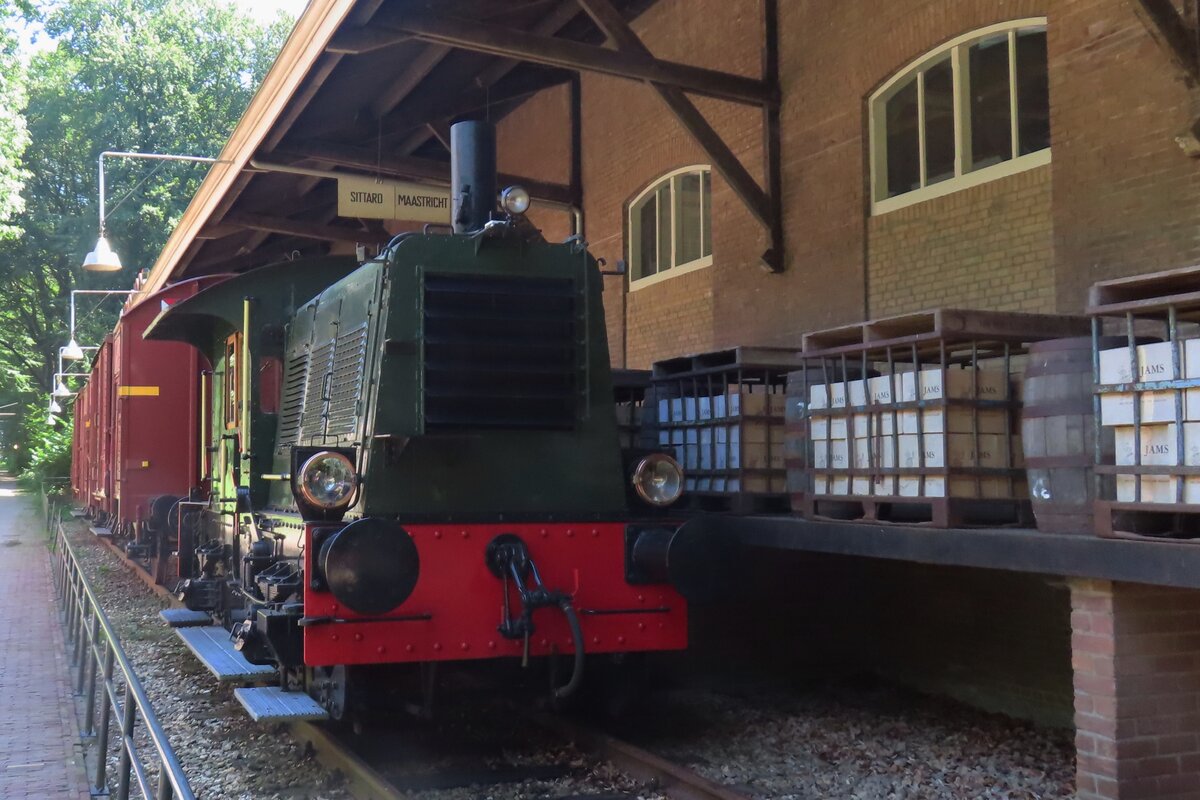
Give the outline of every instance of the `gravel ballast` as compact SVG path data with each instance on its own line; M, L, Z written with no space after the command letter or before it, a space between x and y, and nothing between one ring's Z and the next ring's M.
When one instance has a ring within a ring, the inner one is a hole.
M1037 728L1000 716L981 713L954 703L882 686L817 685L743 689L691 687L656 693L639 714L613 729L618 735L755 798L885 800L896 798L1066 798L1073 797L1073 744L1070 732ZM144 686L198 797L206 798L331 800L351 797L342 778L323 767L279 725L252 724L228 687L217 683L157 615L166 604L79 524L67 523L78 557ZM564 766L563 775L488 786L413 791L412 798L447 800L588 797L637 797L655 800L663 795L636 783L609 766L561 744L529 748L516 743L502 758L514 765L541 763ZM427 753L411 756L426 764L437 760Z

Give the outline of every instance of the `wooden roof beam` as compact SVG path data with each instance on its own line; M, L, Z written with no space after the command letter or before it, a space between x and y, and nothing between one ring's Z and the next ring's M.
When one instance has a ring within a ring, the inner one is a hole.
M224 220L225 224L236 225L249 229L307 239L374 244L384 244L391 238L388 234L376 231L315 223L302 220L247 213L230 213Z
M475 86L456 94L440 93L429 97L427 101L403 104L381 121L384 130L419 131L422 135L418 146L430 137L426 125L445 121L480 109L514 100L524 99L546 89L569 83L575 73L569 70L549 69L540 69L520 75L515 75L502 86L491 85ZM400 148L404 152L411 152L406 145Z
M447 184L450 176L449 163L410 156L380 155L373 149L326 142L305 142L285 150L281 148L275 152L274 157L301 160L311 160L325 163L329 165L380 173L393 177L423 180ZM513 175L499 175L499 181L503 184L519 184L527 189L533 197L553 202L571 204L572 194L568 186Z
M1193 86L1200 82L1200 50L1197 43L1197 32L1180 14L1172 0L1138 0L1137 7L1146 26L1164 48L1181 72L1188 85ZM1185 5L1195 0L1185 0Z
M372 26L344 29L334 36L326 47L326 52L342 55L362 55L409 41L414 37L410 35L391 31L381 30Z
M282 260L298 251L305 255L320 255L328 248L313 240L293 238L287 238L275 242L269 245L232 255L218 255L191 262L189 272L193 275L227 272L238 272L251 268L263 266L274 261Z
M655 58L644 52L618 51L553 37L461 19L427 14L408 13L402 15L392 30L409 34L420 40L544 65L595 72L628 79L661 83L715 98L752 105L779 104L779 88L761 80Z
M764 254L763 263L772 271L781 271L782 229L778 192L773 196L763 189L694 104L679 87L656 81L647 81L712 162L713 167L722 176L759 222L767 228L772 238L771 252ZM648 49L609 0L579 0L585 11L614 45L622 52L649 56ZM778 169L777 154L775 163L765 163L769 184L774 187L779 183L771 178L771 172ZM772 107L764 103L764 111ZM768 0L768 12L772 9Z

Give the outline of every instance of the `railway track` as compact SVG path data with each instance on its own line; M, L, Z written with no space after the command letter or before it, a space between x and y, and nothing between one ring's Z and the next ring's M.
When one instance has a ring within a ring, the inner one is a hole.
M290 725L293 735L308 746L321 764L344 775L351 793L363 800L398 800L416 792L448 790L534 780L551 780L566 775L574 767L555 763L495 768L480 764L472 768L459 759L452 759L444 766L411 774L395 774L385 766L377 766L361 754L357 746L326 727L301 722ZM643 797L647 790L674 800L748 800L748 796L711 781L694 771L571 719L537 713L526 717L544 731L560 736L581 754L606 762L639 784L637 792L616 791L599 794L570 793L561 796L561 800L587 797L602 800ZM374 738L375 749L391 751L389 747Z
M445 737L430 738L428 733L373 727L366 736L306 722L288 723L288 730L322 766L343 776L348 792L363 800L389 800L409 797L414 793L443 791L486 785L512 784L527 781L555 781L585 771L570 757L542 763L507 763L501 751L530 743L517 738L541 737L544 748L552 743L569 746L574 754L609 764L636 784L638 791L608 791L604 793L571 793L562 795L560 800L620 800L644 796L647 790L674 800L748 800L748 796L715 782L690 769L620 739L573 718L537 711L515 710L509 706L502 712L521 721L523 734L486 742L465 743ZM143 568L107 539L97 540L162 599L176 605L178 601ZM415 770L405 769L397 754L407 762L426 766Z

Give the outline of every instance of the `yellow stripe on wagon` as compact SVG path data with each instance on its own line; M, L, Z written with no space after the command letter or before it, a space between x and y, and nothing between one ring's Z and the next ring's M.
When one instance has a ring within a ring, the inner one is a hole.
M118 387L118 396L126 397L133 396L160 396L160 386L130 386L122 386Z

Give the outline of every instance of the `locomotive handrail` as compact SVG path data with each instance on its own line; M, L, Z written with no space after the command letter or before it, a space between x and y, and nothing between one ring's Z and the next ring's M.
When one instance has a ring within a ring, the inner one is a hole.
M57 506L47 516L47 529L54 535L53 552L57 561L54 577L57 593L62 607L61 613L74 671L74 696L85 696L83 741L96 743L95 775L89 775L90 791L94 796L108 793L106 782L107 757L112 713L120 718L121 753L117 771L116 800L129 800L132 775L143 798L147 800L196 800L187 778L160 724L142 685L121 646L119 639L82 571L73 548L68 540ZM156 788L135 737L135 725L139 715L157 756L158 778ZM100 707L97 731L96 710L97 676L98 667L101 673L103 692L107 699Z

